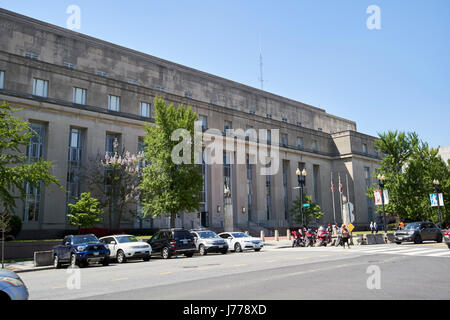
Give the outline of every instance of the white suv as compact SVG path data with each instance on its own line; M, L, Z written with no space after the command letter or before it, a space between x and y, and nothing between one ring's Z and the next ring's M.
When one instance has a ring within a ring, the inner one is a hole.
M113 235L111 236L103 237L99 239L103 243L107 244L110 251L110 258L116 259L118 263L126 262L127 259L142 259L145 261L149 261L151 256L152 249L149 244L138 239L132 235Z
M263 247L263 242L258 238L252 237L245 233L239 232L224 232L219 234L219 236L227 241L230 250L237 252L241 252L244 250L254 250L258 253Z

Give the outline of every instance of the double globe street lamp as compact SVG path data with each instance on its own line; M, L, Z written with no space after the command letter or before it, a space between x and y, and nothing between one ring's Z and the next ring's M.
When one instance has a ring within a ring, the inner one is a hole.
M378 177L378 181L381 191L382 206L384 221L384 232L387 233L386 224L386 216L384 202L385 204L384 197L384 190L385 182L384 184L385 179L386 179L384 175L380 174L378 174L377 179Z
M298 182L300 190L301 207L302 223L302 227L305 227L304 211L303 198L303 191L305 184L307 173L305 169L302 171L298 168L297 167L296 174L298 178Z

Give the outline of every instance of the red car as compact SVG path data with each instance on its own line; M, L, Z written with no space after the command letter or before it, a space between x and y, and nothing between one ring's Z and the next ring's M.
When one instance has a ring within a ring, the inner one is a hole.
M446 244L448 245L448 246L450 250L450 229L446 229L444 232L444 239Z

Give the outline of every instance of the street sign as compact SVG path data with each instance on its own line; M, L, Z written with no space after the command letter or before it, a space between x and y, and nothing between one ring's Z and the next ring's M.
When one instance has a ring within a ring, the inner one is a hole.
M434 194L430 194L430 198L431 206L433 207L437 207L438 205L437 197L436 193L432 193ZM439 193L439 206L444 206L443 194L441 193Z
M310 207L310 204L305 204L302 206L306 207Z
M351 233L355 227L353 227L355 226L350 223L348 226L348 229Z

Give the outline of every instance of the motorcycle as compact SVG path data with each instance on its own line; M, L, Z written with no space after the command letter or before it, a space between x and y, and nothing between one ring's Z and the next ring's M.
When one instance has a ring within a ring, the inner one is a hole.
M308 229L305 233L305 246L307 247L311 246L312 247L315 245L316 241L316 234L312 229Z
M317 246L327 246L328 243L331 243L331 237L330 233L326 230L325 229L321 230L319 228L317 236Z
M305 246L303 238L299 233L295 232L296 233L292 233L293 238L293 242L292 247L303 247Z

